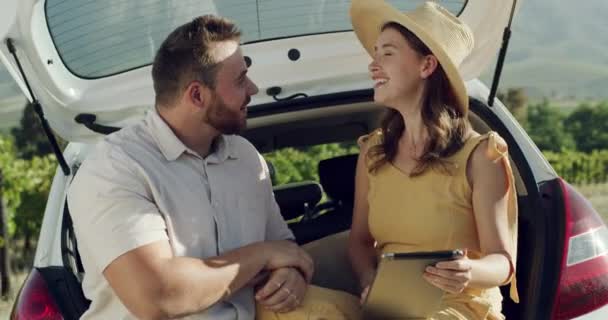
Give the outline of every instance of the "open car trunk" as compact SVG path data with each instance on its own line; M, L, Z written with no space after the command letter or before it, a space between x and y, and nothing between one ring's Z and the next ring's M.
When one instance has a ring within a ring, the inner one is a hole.
M519 243L517 273L521 303L515 304L508 297L508 288L503 288L503 311L508 319L537 319L539 315L548 315L550 306L537 304L539 290L555 284L543 283L541 275L557 271L557 267L552 267L551 260L558 260L562 257L543 256L539 253L548 251L546 237L551 227L538 212L541 204L540 194L541 184L532 183L530 169L513 138L484 102L472 98L470 118L474 128L481 133L491 130L497 131L512 146L510 153L515 175L519 209ZM375 128L380 114L378 107L368 102L369 96L362 95L359 102L354 94L350 96L351 101L340 100L343 104L328 108L326 101L315 106L309 104L304 110L293 104L285 106L282 112L273 111L274 116L266 116L262 107L258 114L251 114L251 128L244 134L263 152L293 146L300 146L332 142L351 141ZM351 207L349 212L329 211L317 218L289 224L299 240L315 259L316 271L313 283L321 286L343 290L357 294L359 289L347 259L346 242L352 211ZM87 308L88 302L82 294L78 281L82 276L77 259L76 242L64 217L61 237L65 239L64 258L64 268L42 268L42 274L52 283L58 283L69 291L71 299L59 298L57 302L61 308L76 316ZM325 183L337 183L347 190L354 189L354 167L350 176L338 181L330 181ZM317 133L303 136L301 130ZM284 121L291 115L295 121ZM293 199L302 198L297 195ZM276 105L272 108L282 108Z
M0 59L29 100L38 102L52 130L69 142L93 143L103 136L90 124L121 127L137 121L154 104L150 65L154 52L169 31L198 15L213 13L229 17L242 26L245 34L243 52L247 56L251 78L259 84L261 94L254 97L249 111L251 128L245 135L263 152L283 147L352 140L376 127L377 109L369 103L371 82L366 67L370 58L360 46L350 28L347 13L348 1L302 1L298 7L284 1L145 1L71 2L60 0L7 0L0 21ZM522 314L536 316L542 306L531 296L537 292L537 276L546 270L539 266L539 252L543 252L546 221L535 221L539 195L537 183L523 155L515 148L512 152L512 160L517 171L517 187L520 198L520 244L518 273L522 303L516 307L505 300L505 312L508 318L519 318ZM459 70L465 80L475 79L493 60L503 39L503 30L510 22L514 1L490 2L482 0L440 1L469 25L475 34L475 48ZM334 201L322 209L325 214L290 225L302 244L307 243L313 254L327 236L349 229L352 211L347 196L354 187L354 171L350 174L351 165L325 163L328 167L344 169L340 174L321 182ZM65 217L62 227L62 245L63 267L40 266L40 274L51 284L68 288L63 295L54 290L57 302L68 318L77 318L88 306L78 283L83 271L79 267L76 242ZM318 277L340 274L348 275L348 264L334 259L335 252L315 254L319 265L316 282L323 285L355 291L353 282L330 283ZM471 105L474 126L482 133L491 128L503 136L509 144L517 146L509 132L479 100ZM392 4L404 10L412 8L420 2L391 0ZM296 199L301 192L317 192L312 184L295 190ZM294 95L311 97L278 102L282 98ZM292 123L284 118L297 114ZM348 192L332 192L332 189L343 189ZM312 123L319 124L316 128L306 127ZM336 184L347 188L331 188Z

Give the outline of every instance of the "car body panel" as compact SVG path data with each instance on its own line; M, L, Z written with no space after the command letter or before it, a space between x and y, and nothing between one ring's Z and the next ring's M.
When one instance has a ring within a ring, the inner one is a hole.
M61 254L61 242L62 216L67 195L67 190L73 176L77 171L78 166L90 152L94 146L93 144L73 143L69 143L63 153L66 160L71 169L71 174L68 176L64 175L60 167L58 167L52 182L43 217L42 225L38 241L38 243L43 245L38 245L34 259L34 267L61 266L63 262Z

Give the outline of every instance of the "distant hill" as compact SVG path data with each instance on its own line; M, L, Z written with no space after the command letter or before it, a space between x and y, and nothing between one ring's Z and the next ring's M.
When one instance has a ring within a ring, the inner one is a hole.
M20 92L17 86L14 82L9 74L0 62L0 100L10 97L20 95Z
M5 133L9 131L11 127L17 125L21 117L22 110L25 105L25 99L17 85L14 82L11 77L0 63L0 133Z
M513 31L501 82L501 88L516 87L525 87L532 97L544 96L554 100L573 98L578 99L608 99L608 25L605 21L605 16L608 11L608 1L601 0L568 1L540 0L525 0L513 22ZM490 78L486 74L484 78Z
M15 96L10 98L4 99L0 99L0 133L8 133L11 127L17 126L22 116L22 111L25 105L25 98L20 96Z

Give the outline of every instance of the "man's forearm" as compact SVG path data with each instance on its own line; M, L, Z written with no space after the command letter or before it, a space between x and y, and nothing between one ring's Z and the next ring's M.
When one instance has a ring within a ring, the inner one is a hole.
M115 259L104 271L104 275L125 306L138 318L153 319L164 319L184 316L202 311L247 285L263 270L274 270L286 267L295 267L301 269L307 280L311 278L314 267L312 259L297 245L283 241L259 242L236 249L221 255L203 260L189 257L174 257L168 241L158 241L130 251Z
M165 269L159 307L161 308L163 314L170 318L183 316L199 312L228 297L248 284L264 267L266 262L264 256L260 251L262 247L258 244L255 244L236 249L221 255L203 260L186 257L176 257L167 262Z

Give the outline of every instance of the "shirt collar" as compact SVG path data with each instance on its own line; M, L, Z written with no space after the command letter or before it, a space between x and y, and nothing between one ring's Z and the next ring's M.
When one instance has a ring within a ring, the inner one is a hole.
M237 151L232 142L232 136L224 135L222 134L216 138L212 146L213 151L209 154L207 158L207 162L217 164L221 163L229 159L237 159L238 157Z
M156 140L161 152L168 161L174 161L185 152L200 157L197 153L189 148L177 137L173 131L159 114L155 108L147 114L147 119L148 125L151 130L152 134ZM215 163L220 163L230 158L237 159L238 155L236 149L231 142L231 136L221 135L213 142L212 151L207 158L208 162Z

